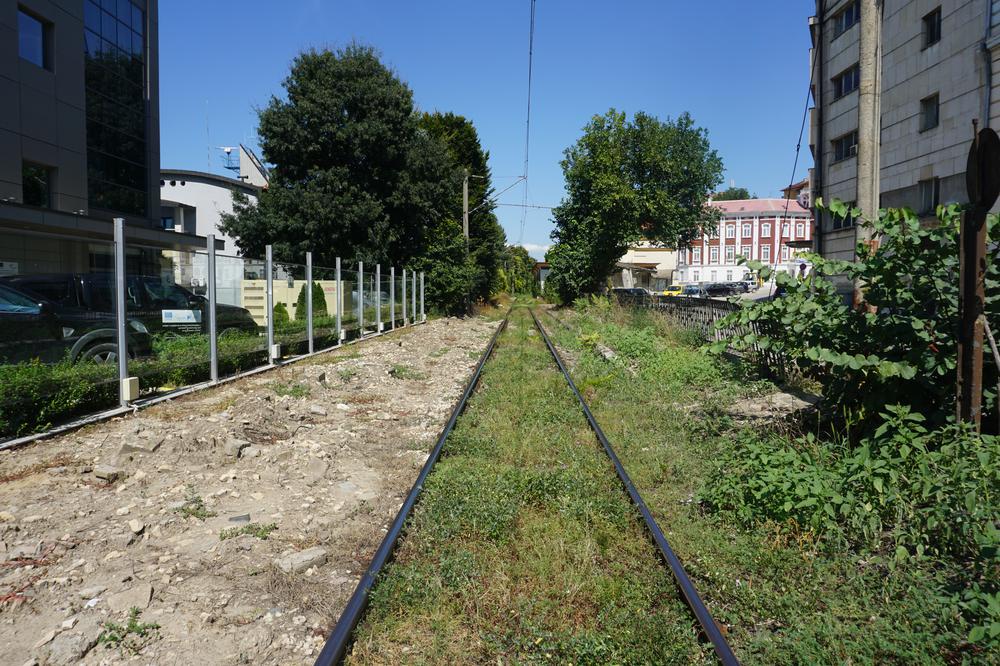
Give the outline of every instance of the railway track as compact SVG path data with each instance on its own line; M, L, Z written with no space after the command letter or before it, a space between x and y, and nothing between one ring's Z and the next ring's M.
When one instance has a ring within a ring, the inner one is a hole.
M478 384L484 367L491 357L510 319L513 308L506 315L480 358L468 383L397 515L347 604L316 661L317 666L325 666L342 663L353 641L355 631L367 608L370 593L384 567L390 562L404 528L424 487L427 478L441 456L444 445ZM719 661L726 666L739 664L725 638L654 518L572 379L559 353L534 310L529 308L532 320L548 351L578 402L590 427L615 470L622 487L642 518L646 531L656 547L659 556L667 566L686 604L697 622L701 635L710 642ZM568 326L559 319L547 313L563 326Z

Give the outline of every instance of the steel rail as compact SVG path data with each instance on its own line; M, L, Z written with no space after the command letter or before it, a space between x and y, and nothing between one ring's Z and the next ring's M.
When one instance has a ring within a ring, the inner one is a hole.
M683 596L722 663L726 666L738 666L739 662L684 569L626 471L572 379L562 359L535 313L533 309L528 309L549 351L577 399L591 427L614 466L621 482L639 511L661 554L668 565Z
M484 366L491 356L500 336L506 328L511 314L510 309L494 334L479 361L474 372L415 482L350 599L341 614L325 645L315 662L316 666L330 666L342 662L353 639L354 632L367 606L370 591L382 569L391 559L404 526L424 486L426 479L441 453L444 443L452 431L468 400L478 384Z

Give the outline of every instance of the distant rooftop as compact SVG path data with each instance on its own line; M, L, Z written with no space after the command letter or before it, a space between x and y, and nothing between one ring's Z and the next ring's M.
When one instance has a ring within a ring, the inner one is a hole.
M784 215L787 206L787 214L791 215L806 216L810 214L809 210L801 205L796 199L772 198L722 201L713 201L710 205L719 209L725 214L735 215L744 214L760 214Z

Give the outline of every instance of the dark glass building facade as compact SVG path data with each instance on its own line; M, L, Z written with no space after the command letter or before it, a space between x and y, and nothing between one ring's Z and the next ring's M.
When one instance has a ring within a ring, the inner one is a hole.
M149 181L147 163L148 78L146 74L146 18L143 9L129 0L83 0L85 35L85 85L88 200L91 208L109 210L142 217L148 217Z

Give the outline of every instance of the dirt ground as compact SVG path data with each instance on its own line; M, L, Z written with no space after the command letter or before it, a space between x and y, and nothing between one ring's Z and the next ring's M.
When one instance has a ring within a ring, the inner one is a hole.
M312 663L418 472L497 323L475 318L438 320L182 398L18 450L0 454L0 664L299 664Z

